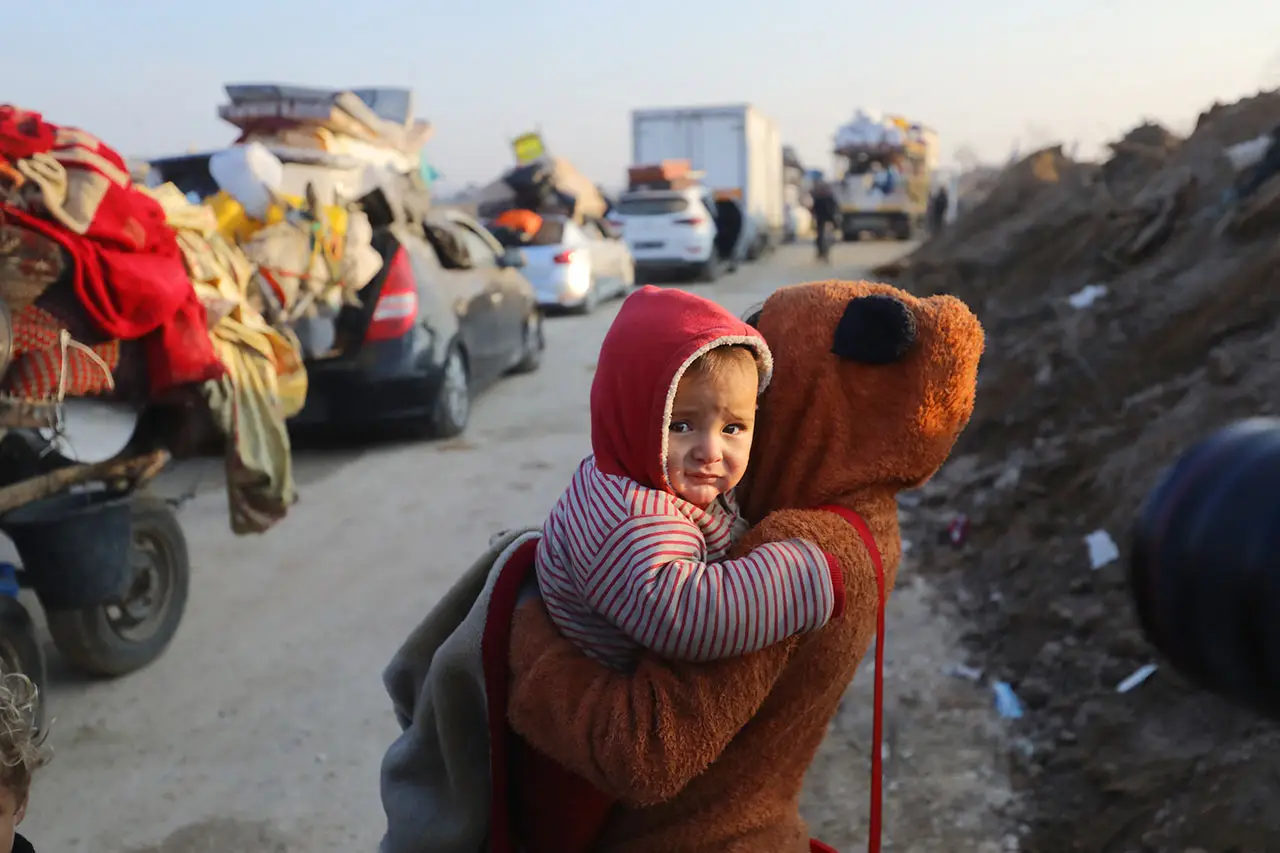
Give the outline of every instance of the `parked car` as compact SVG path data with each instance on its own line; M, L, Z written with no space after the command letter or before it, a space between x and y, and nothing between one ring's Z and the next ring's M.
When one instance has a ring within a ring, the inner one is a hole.
M523 248L527 260L523 271L534 287L538 302L544 309L563 309L584 314L591 313L601 301L626 295L635 284L635 263L629 247L608 223L589 219L580 224L563 215L544 215L539 230L525 241L516 239L514 233L495 228L495 236L507 246Z
M358 427L380 423L404 423L423 433L445 438L465 431L474 395L505 374L537 370L544 347L542 316L533 287L520 271L526 263L521 250L504 248L482 224L462 212L444 209L431 212L421 233L399 225L376 231L374 244L385 260L382 272L360 292L362 305L343 308L336 320L313 318L300 322L295 328L306 352L309 383L306 405L291 422L296 427Z
M373 245L383 257L382 271L360 291L361 305L344 307L337 316L301 318L293 327L303 348L308 377L306 405L290 422L291 428L360 428L383 423L409 425L416 432L444 437L460 434L468 423L472 397L507 372L530 372L539 366L544 343L541 314L531 283L520 273L525 261L522 252L506 250L483 225L459 210L433 209L421 228L399 223L375 228ZM365 165L351 156L272 148L284 165L285 191L301 194L308 185L335 191L357 183ZM210 152L150 160L151 180L171 181L195 200L207 198L220 190L209 169Z
M743 209L733 200L716 201L703 186L676 190L637 190L623 194L610 212L610 224L621 230L635 261L637 279L642 281L658 276L692 277L705 282L715 281L724 271L733 269L745 257L746 247Z

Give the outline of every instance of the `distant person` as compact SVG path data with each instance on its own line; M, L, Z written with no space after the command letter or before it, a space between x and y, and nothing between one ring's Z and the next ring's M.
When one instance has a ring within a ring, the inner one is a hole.
M607 666L628 672L645 648L673 660L706 661L740 656L822 627L843 609L842 574L834 559L808 540L796 539L767 544L738 559L724 559L747 528L733 496L749 459L758 397L772 374L772 357L763 336L713 302L690 293L645 286L624 302L602 345L590 396L592 454L584 459L546 522L534 557L538 583L547 611L563 635L590 657Z
M929 215L931 233L936 236L942 232L946 224L946 218L950 203L949 193L946 187L940 187L931 199Z
M886 165L878 167L874 172L873 187L886 196L893 195L902 181L903 172L896 160L890 160Z
M34 721L36 704L39 699L37 688L26 676L19 673L0 674L0 850L9 853L33 853L34 847L15 830L25 816L34 772L43 764L45 757L41 748L40 734L36 730Z
M811 211L814 219L815 239L819 260L826 260L828 256L829 242L831 233L838 224L840 217L840 208L834 193L826 182L818 182L813 186L812 193Z

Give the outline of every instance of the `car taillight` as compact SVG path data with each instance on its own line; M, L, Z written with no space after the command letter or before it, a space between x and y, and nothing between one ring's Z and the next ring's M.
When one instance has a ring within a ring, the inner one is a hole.
M408 256L404 248L398 247L390 262L383 284L365 339L369 341L391 340L402 337L412 329L418 315L418 299L416 283Z
M683 218L675 220L675 224L681 225L696 226L703 224L706 220L701 217L690 217L688 218Z
M554 256L553 261L555 264L564 265L570 264L576 261L582 253L576 250L567 250Z

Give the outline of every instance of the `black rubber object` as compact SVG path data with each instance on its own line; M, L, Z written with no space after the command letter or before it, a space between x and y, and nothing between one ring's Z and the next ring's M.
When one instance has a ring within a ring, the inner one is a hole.
M1144 501L1133 531L1130 582L1138 618L1147 637L1175 668L1204 688L1280 719L1280 419L1258 418L1237 422L1196 443L1171 465Z

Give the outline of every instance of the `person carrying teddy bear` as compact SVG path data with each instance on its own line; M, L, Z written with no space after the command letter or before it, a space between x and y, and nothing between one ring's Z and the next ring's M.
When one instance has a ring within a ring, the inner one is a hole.
M752 528L738 540L731 521L727 558L740 561L772 543L805 542L832 556L845 604L812 623L752 652L687 661L655 651L662 645L632 626L623 669L589 653L592 638L570 638L537 584L540 528L501 534L411 633L383 674L401 731L384 756L380 783L388 826L379 853L802 853L830 849L811 839L798 807L804 776L874 636L876 641L876 732L881 728L884 610L902 554L895 495L923 483L942 465L972 412L984 334L965 304L947 295L921 298L882 284L828 280L779 288L743 326L732 320L732 334L766 339L773 369L768 391L760 396L746 476L726 502L731 470L696 461L693 470L720 482L707 492L681 486L688 504L729 519L736 504ZM622 458L600 453L600 447L624 448L649 467L605 470L671 502L681 497L671 479L673 441L685 428L674 399L700 348L719 334L694 347L639 346L623 352L647 383L597 383L640 415L607 420L617 433L593 437L597 468ZM879 737L873 731L870 847L878 851ZM713 554L721 536L678 511L656 514L663 525L691 523ZM613 506L619 525L646 509ZM634 575L603 572L623 583Z

